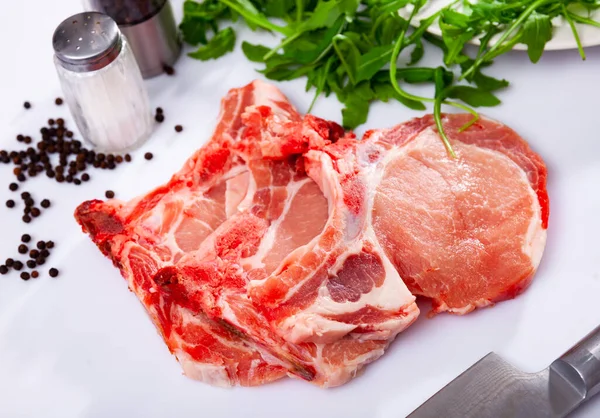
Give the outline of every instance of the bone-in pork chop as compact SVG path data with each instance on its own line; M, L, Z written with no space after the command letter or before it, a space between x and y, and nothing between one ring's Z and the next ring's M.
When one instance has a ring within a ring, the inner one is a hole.
M106 256L111 258L146 309L170 349L178 359L187 375L216 385L259 385L285 376L286 369L265 361L258 351L248 346L234 333L198 311L192 311L172 299L169 294L157 291L158 285L169 279L168 268L176 264L185 254L197 250L205 239L227 218L237 212L237 207L245 199L249 185L248 167L243 159L232 150L244 137L246 128L242 121L242 113L251 106L266 106L282 121L297 121L301 117L277 89L267 84L257 81L242 88L231 90L222 102L220 118L211 140L193 155L169 182L146 195L127 203L116 200L84 202L76 211L77 220Z

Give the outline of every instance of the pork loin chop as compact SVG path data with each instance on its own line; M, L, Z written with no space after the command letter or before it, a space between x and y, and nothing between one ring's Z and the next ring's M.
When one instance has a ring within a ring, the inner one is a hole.
M470 115L446 115L443 120L444 128L451 140L458 159L449 158L436 130L433 118L428 116L391 129L370 131L365 136L366 148L372 147L381 153L378 170L361 176L375 192L372 213L374 229L387 253L412 293L430 298L433 302L433 313L445 311L462 314L517 295L528 286L540 262L545 245L549 211L549 202L546 187L547 170L543 161L515 131L500 123L483 118L462 133L459 129L470 120Z

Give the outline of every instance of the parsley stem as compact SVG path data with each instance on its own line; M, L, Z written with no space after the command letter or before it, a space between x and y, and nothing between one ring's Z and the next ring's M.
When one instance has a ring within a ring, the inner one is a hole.
M346 55L341 50L338 45L338 42L344 42L350 46L351 56L353 53L355 57L360 57L360 52L354 44L351 39L342 34L338 34L332 38L332 44L335 51L346 70L346 72L352 84L355 85L356 81L354 73L351 67L346 59Z
M297 22L301 22L302 20L304 9L304 0L296 0L296 20Z
M526 20L533 11L542 5L553 0L536 0L527 8L521 14L513 23L501 36L497 42L481 57L477 59L469 69L460 76L459 80L465 79L468 76L474 71L495 52L512 33Z
M297 32L297 33L287 37L275 47L273 48L268 52L264 55L263 60L266 61L270 58L277 53L277 51L283 48L295 40L302 34L301 32Z
M591 25L596 27L600 27L600 22L595 21L591 19L580 16L574 13L568 12L567 11L568 16L576 22Z
M281 33L285 36L291 35L290 30L286 27L279 26L274 24L267 19L256 11L252 5L255 13L241 5L235 0L218 0L238 13L240 15L246 20L259 27L269 30Z
M412 12L394 46L391 58L389 71L391 84L395 91L401 96L409 100L420 102L424 101L427 102L435 102L435 100L413 95L401 89L396 76L397 72L397 62L399 54L402 49L407 28L419 9L419 8L415 6Z
M564 4L563 2L562 7L563 14L568 23L569 24L576 42L579 53L581 57L584 62L586 59L586 55L582 45L580 39L577 29Z
M434 118L436 126L448 153L449 153L452 158L457 158L457 157L444 130L443 125L441 118L441 112L442 96L440 95L434 102Z

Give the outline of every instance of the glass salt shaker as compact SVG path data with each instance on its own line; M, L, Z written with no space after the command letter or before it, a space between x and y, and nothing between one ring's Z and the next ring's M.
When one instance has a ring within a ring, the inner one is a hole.
M121 34L115 21L108 16L97 12L85 12L73 16L65 20L58 26L53 35L54 61L66 101L83 138L94 146L100 151L117 152L133 149L145 142L153 128L152 116L149 101L140 70L127 42Z
M176 62L181 52L182 42L169 0L82 0L85 10L100 12L106 14L115 20L123 34L127 39L135 56L144 78L149 78L159 75Z

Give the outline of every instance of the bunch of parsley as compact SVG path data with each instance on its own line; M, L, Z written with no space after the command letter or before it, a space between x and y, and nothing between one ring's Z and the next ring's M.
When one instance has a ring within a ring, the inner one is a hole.
M306 91L315 90L314 102L320 95L328 96L333 93L344 106L342 113L344 127L352 129L366 121L371 101L397 100L412 109L425 110L425 102L434 103L434 115L443 140L450 154L454 154L441 126L441 108L444 104L460 108L473 114L472 124L477 120L477 114L471 107L495 106L501 101L492 93L507 86L509 82L484 75L481 70L492 63L497 56L510 50L518 43L526 43L532 63L540 59L546 43L552 38L552 18L561 17L569 21L583 59L585 57L573 22L600 25L585 14L600 6L600 0L497 0L457 1L418 23L414 18L427 0L205 0L201 2L187 0L184 4L184 17L180 25L185 41L200 47L189 56L202 60L215 59L234 49L236 37L231 23L240 19L253 30L261 29L281 34L281 42L274 48L242 42L244 55L251 61L264 64L260 72L270 79L280 81L306 77ZM424 54L424 42L440 48L445 56L439 67L418 66ZM401 85L427 82L435 87L434 98L421 97L408 93ZM465 45L478 39L480 46L475 56L468 56ZM443 30L441 40L426 32L434 22ZM410 53L410 61L398 69L398 55L405 50ZM410 17L402 17L400 12L410 10Z

